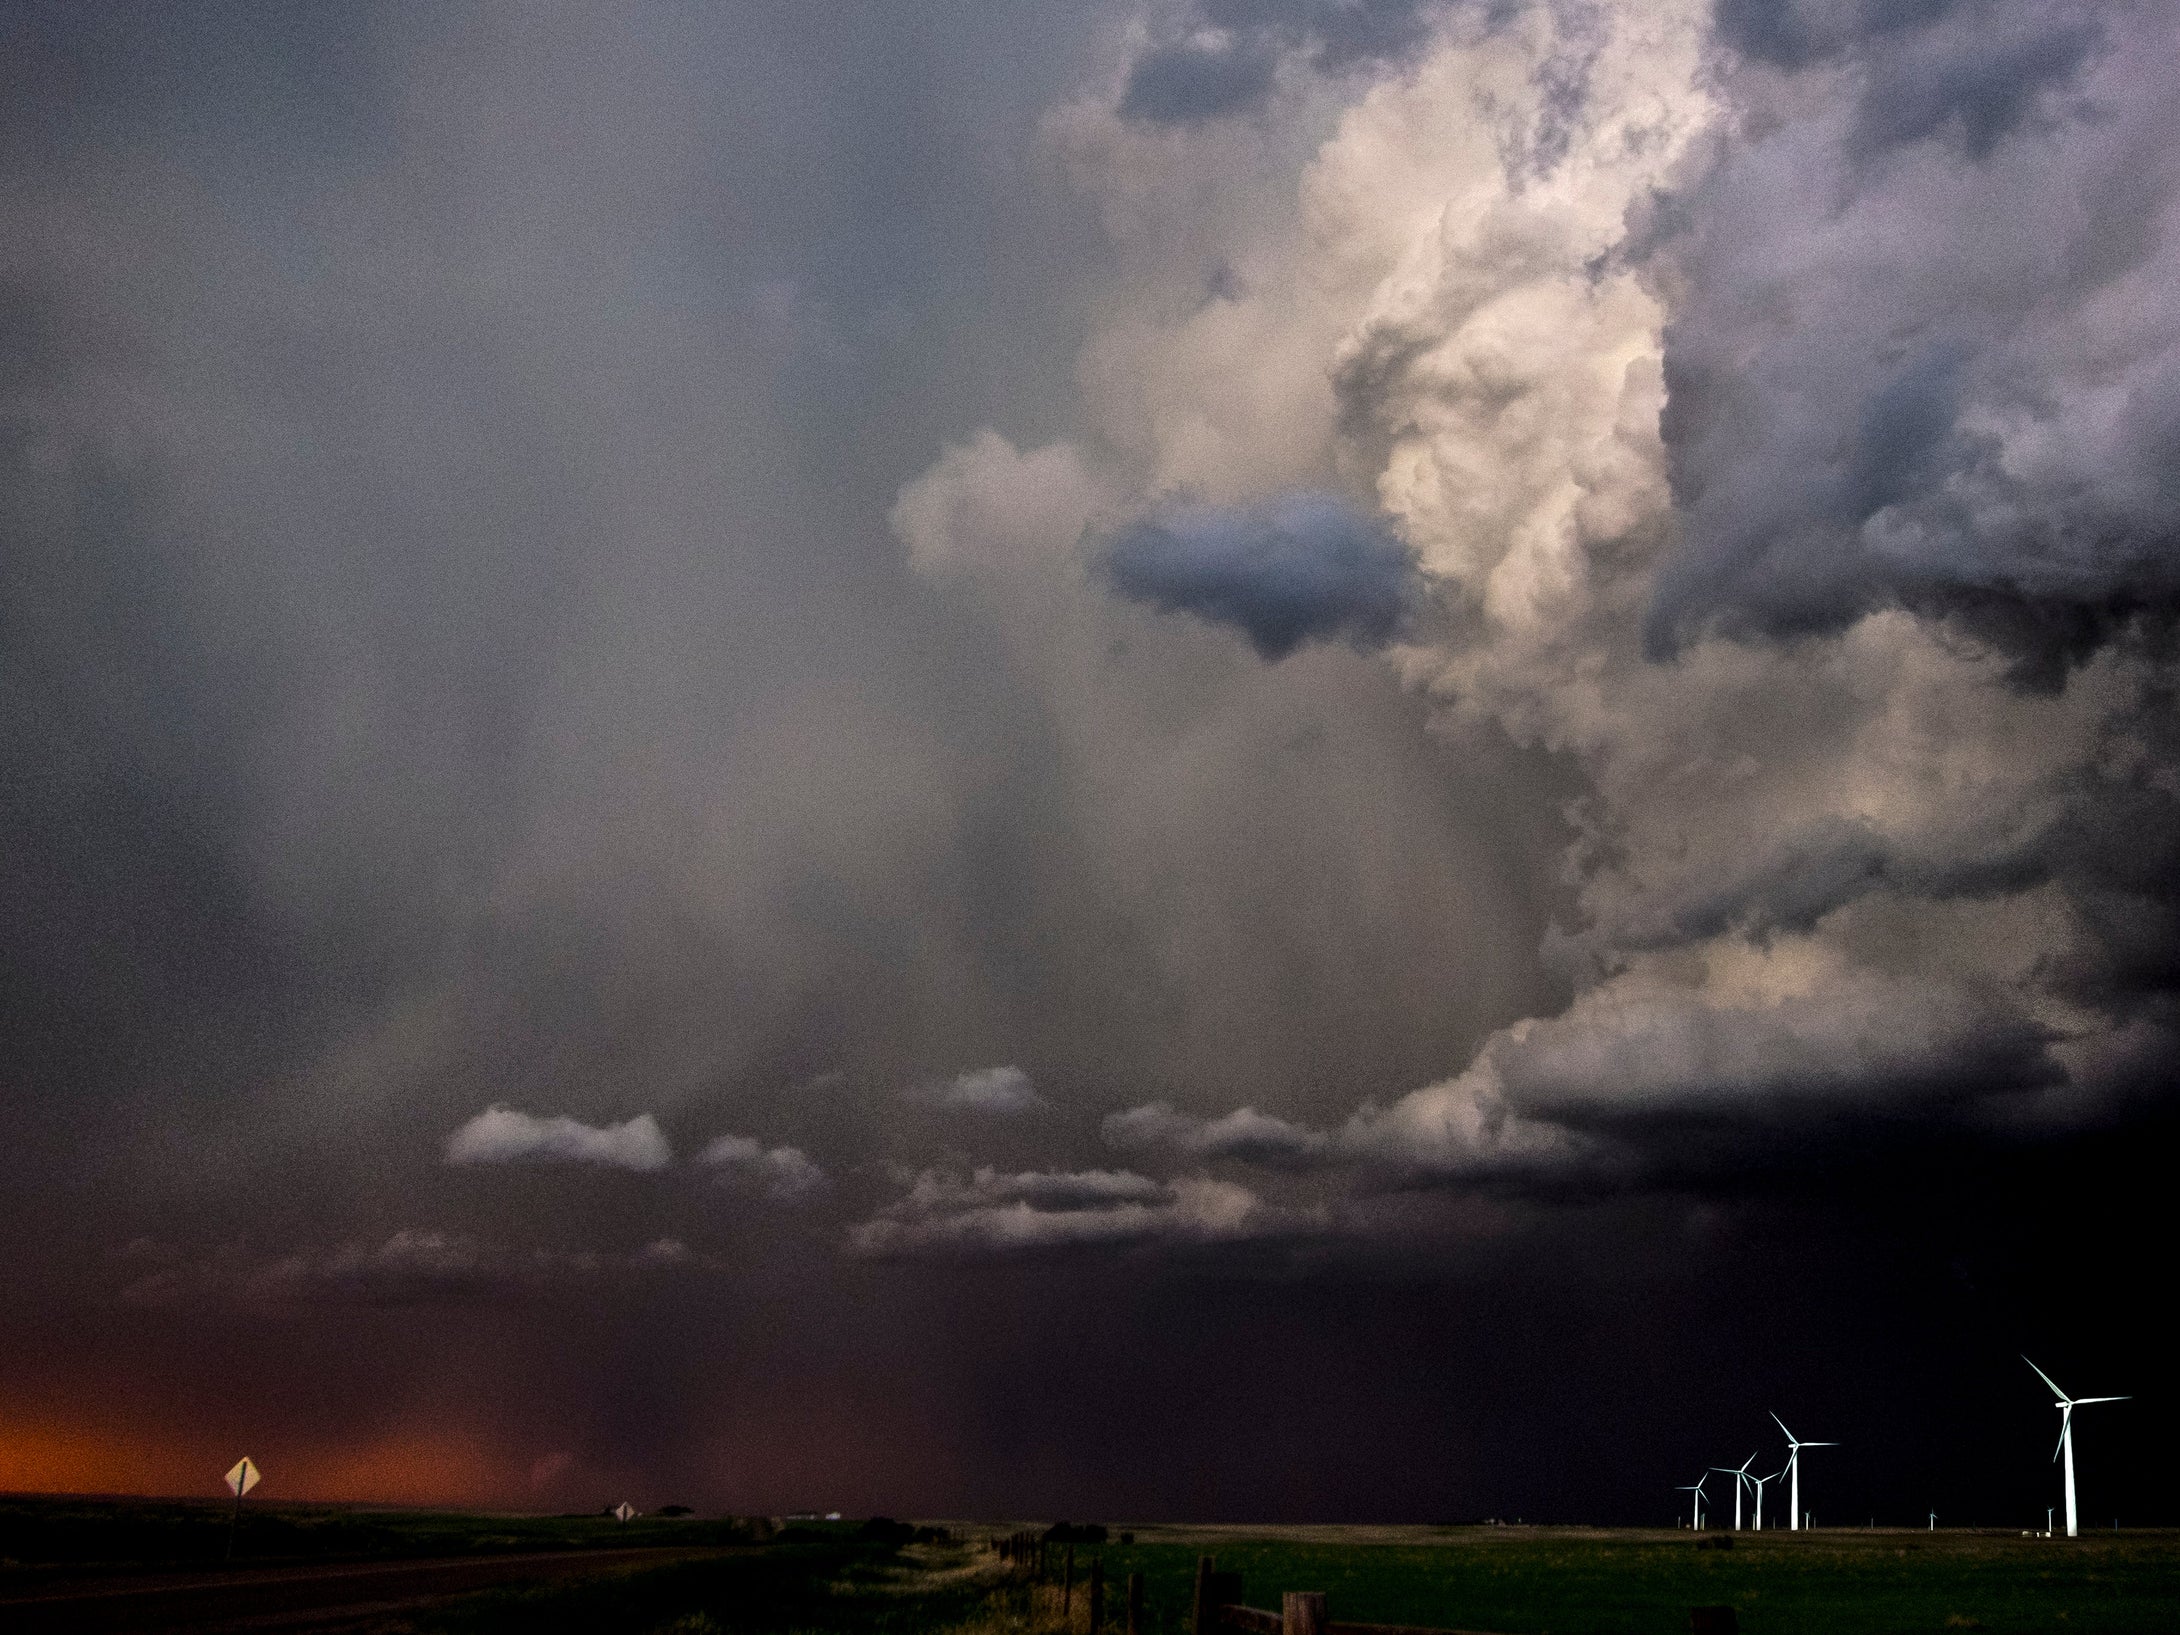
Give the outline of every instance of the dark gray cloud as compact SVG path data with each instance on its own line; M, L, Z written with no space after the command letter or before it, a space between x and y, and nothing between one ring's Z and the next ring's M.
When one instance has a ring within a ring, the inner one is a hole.
M1132 63L1120 97L1119 112L1125 118L1157 124L1182 125L1246 114L1261 107L1273 88L1280 60L1290 54L1327 73L1399 60L1417 50L1428 36L1432 14L1444 8L1427 0L1203 0L1194 18L1195 32L1145 49Z
M1132 66L1118 107L1123 117L1168 124L1212 119L1249 111L1261 103L1270 90L1278 62L1277 52L1261 42L1246 40L1217 43L1185 41L1146 51Z
M1726 8L1725 38L1794 75L1844 73L1857 96L1752 126L1687 198L1677 263L1686 282L1668 333L1666 429L1688 542L1661 575L1650 632L1661 653L1707 628L1761 637L1836 630L1876 607L1912 606L2017 654L2023 678L2046 683L2133 619L2170 612L2180 500L2169 451L2180 446L2180 317L2171 298L2180 174L2167 133L2180 110L2170 79L2147 68L2174 45L2169 9L2128 5L2084 10L2022 2L1915 8ZM1758 109L1774 94L1753 71L1737 84Z
M1251 507L1182 506L1136 524L1103 546L1098 565L1120 595L1169 611L1183 611L1242 632L1264 659L1277 661L1310 641L1344 641L1358 648L1380 647L1397 636L1414 608L1419 585L1413 554L1380 525L1337 496L1300 491Z

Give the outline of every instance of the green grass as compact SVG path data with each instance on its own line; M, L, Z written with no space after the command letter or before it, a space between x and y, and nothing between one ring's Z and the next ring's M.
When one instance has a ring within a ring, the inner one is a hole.
M1323 1590L1334 1621L1398 1623L1539 1635L1667 1635L1686 1630L1692 1606L1733 1604L1747 1635L1866 1635L1975 1629L1997 1632L2094 1631L2116 1635L2180 1630L2180 1536L2131 1534L2064 1541L1963 1533L1743 1533L1730 1550L1702 1549L1685 1534L1525 1529L1307 1529L1285 1536L1140 1529L1133 1547L1106 1546L1106 1573L1144 1572L1157 1635L1183 1635L1196 1556L1215 1553L1220 1569L1242 1573L1247 1604L1276 1609L1284 1590Z

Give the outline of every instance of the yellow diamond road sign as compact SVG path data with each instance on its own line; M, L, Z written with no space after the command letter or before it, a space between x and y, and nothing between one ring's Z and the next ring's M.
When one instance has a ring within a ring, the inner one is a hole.
M632 1506L624 1501L617 1506L613 1512L618 1519L624 1523L633 1517L636 1513Z
M261 1474L249 1457L243 1457L226 1475L225 1482L238 1498L246 1494L260 1482Z

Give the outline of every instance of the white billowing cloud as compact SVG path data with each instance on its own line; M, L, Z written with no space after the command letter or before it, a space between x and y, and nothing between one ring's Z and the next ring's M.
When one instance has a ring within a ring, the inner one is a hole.
M932 468L903 487L889 518L894 533L906 544L913 565L929 573L971 568L993 571L1045 564L1065 557L1112 502L1107 487L1092 473L1079 449L1064 443L1023 452L988 427L945 453Z
M1247 1106L1210 1120L1177 1111L1169 1103L1158 1102L1111 1114L1102 1121L1101 1132L1107 1144L1117 1149L1169 1153L1192 1159L1233 1158L1270 1165L1317 1159L1328 1152L1331 1138Z
M1810 1118L2002 1121L2024 1107L2066 1117L2140 1070L2143 939L2173 919L2143 837L2180 823L2168 663L2124 622L2130 595L2166 598L2170 575L2146 566L2180 523L2172 484L2180 186L2169 133L2171 10L2125 5L2057 30L2034 4L1922 13L1866 43L1841 9L1823 40L1766 64L1721 53L1706 0L1440 15L1432 41L1342 112L1275 210L1262 152L1237 147L1237 121L1133 123L1110 103L1074 103L1049 128L1073 175L1106 205L1129 289L1084 345L1085 446L1113 451L1142 518L1177 495L1236 510L1335 475L1373 499L1418 564L1439 620L1390 654L1443 715L1561 755L1588 787L1569 809L1571 913L1544 949L1574 980L1572 1005L1492 1035L1466 1070L1321 1137L1248 1109L1208 1122L1153 1105L1107 1120L1116 1147L1270 1162L1354 1161L1464 1173L1646 1174L1689 1150L1692 1126L1795 1132ZM1019 484L996 444L981 476ZM958 450L921 483L968 473ZM1229 180L1242 204L1203 206Z
M918 1174L904 1197L850 1230L849 1247L863 1255L994 1254L1092 1246L1206 1246L1297 1234L1313 1224L1297 1212L1266 1206L1252 1191L1237 1184L1198 1177L1161 1182L1126 1171L1037 1172L1006 1174L984 1167L967 1176L931 1170Z
M2003 1119L2003 1105L2047 1090L2063 1077L2052 1033L2021 1016L2003 995L1944 978L1883 979L1847 965L1820 939L1785 939L1704 985L1662 980L1642 969L1589 988L1559 1017L1525 1020L1491 1037L1465 1072L1384 1108L1361 1111L1339 1134L1336 1151L1344 1159L1460 1178L1580 1177L1616 1183L1694 1174L1821 1140L1838 1125L1917 1124L1963 1116Z
M468 1121L448 1137L445 1149L446 1162L457 1165L539 1162L585 1163L641 1171L659 1171L671 1161L671 1147L653 1115L644 1113L616 1125L592 1126L566 1116L540 1117L497 1104Z
M697 1161L715 1170L725 1180L757 1190L772 1201L792 1201L822 1190L829 1184L824 1171L800 1149L792 1146L766 1147L752 1138L729 1135L716 1138L699 1153Z
M912 1093L916 1098L937 1106L1000 1114L1026 1112L1046 1105L1026 1072L1014 1065L1001 1065L964 1072L943 1084L921 1088Z

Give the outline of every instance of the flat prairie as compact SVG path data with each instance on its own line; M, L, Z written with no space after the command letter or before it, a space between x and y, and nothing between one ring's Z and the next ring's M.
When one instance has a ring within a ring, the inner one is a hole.
M1992 1531L1858 1530L1740 1533L1532 1527L1203 1526L1109 1523L1106 1543L1074 1545L1072 1581L1058 1546L1042 1579L1001 1561L988 1542L1041 1523L939 1522L921 1532L895 1524L770 1524L737 1519L561 1517L269 1506L244 1518L233 1563L223 1561L228 1513L218 1505L0 1498L0 1627L113 1630L336 1627L390 1635L921 1635L1087 1635L1092 1563L1105 1582L1103 1635L1123 1635L1128 1575L1145 1576L1141 1635L1187 1635L1198 1558L1240 1577L1244 1604L1276 1610L1286 1590L1324 1591L1332 1620L1518 1635L1684 1635L1695 1606L1732 1606L1743 1635L1938 1635L1959 1631L2164 1635L2180 1630L2180 1531L2103 1532L2071 1541Z
M1159 1635L1180 1635L1168 1609L1185 1608L1197 1555L1213 1554L1221 1570L1241 1573L1246 1604L1276 1609L1285 1590L1323 1590L1332 1620L1543 1635L1681 1635L1697 1605L1731 1605L1746 1635L1888 1635L1908 1631L2180 1632L2180 1531L2099 1533L2068 1541L1994 1531L1844 1530L1740 1532L1522 1527L1419 1528L1307 1527L1233 1529L1133 1527L1134 1544L1103 1548L1106 1574L1145 1573L1148 1602L1167 1614Z

